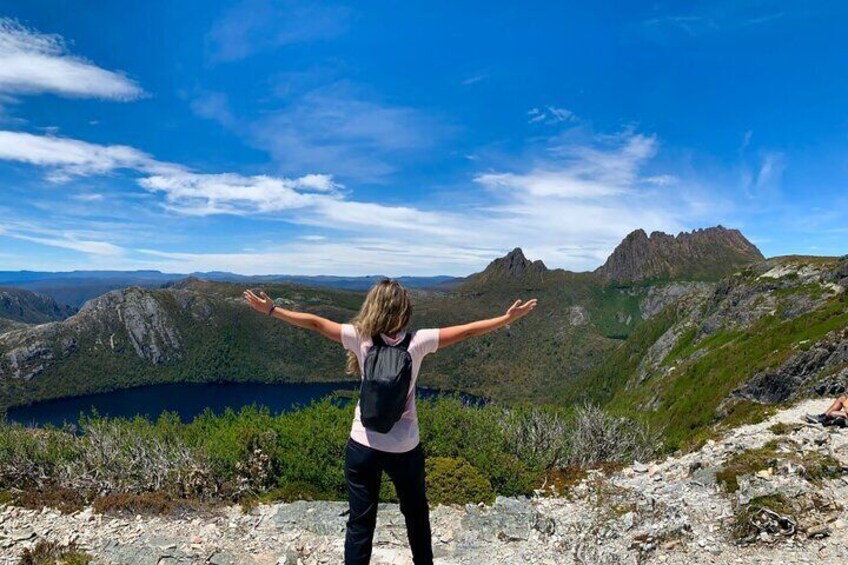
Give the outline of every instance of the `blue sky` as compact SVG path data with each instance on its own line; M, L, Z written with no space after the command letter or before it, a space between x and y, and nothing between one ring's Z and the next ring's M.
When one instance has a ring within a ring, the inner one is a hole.
M174 272L224 270L242 273L343 274L468 274L516 246L551 266L583 271L599 266L624 235L636 228L674 233L719 224L740 229L769 256L794 253L830 255L848 254L848 41L843 34L848 8L844 2L391 2L83 2L0 2L0 270L152 269Z

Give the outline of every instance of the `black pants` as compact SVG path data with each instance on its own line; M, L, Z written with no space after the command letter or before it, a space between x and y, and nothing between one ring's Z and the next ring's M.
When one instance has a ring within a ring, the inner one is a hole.
M371 556L373 535L375 530L378 502L382 473L384 469L395 486L400 504L400 509L405 519L413 560L416 565L430 565L433 561L428 504L425 493L424 455L420 444L410 451L402 453L392 453L376 450L358 443L349 438L346 449L345 464L345 474L348 487L350 510L345 539L345 565L368 564Z

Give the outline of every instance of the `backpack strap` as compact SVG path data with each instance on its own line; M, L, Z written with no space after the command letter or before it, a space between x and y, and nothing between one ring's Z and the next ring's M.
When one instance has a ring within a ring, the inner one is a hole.
M413 332L407 331L405 337L399 345L401 347L406 350L407 350L411 342Z
M372 343L373 345L386 346L386 344L382 338L379 333L374 336L372 336Z

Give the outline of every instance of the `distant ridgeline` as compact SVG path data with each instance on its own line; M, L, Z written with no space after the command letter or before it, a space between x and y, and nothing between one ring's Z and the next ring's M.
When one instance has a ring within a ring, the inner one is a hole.
M808 393L820 380L848 379L848 292L847 258L783 257L768 259L738 231L718 226L673 236L636 230L623 240L603 266L590 273L547 268L542 261L529 261L519 248L494 261L483 271L462 279L429 280L414 291L414 327L444 326L498 314L517 297L539 297L538 311L513 326L457 345L430 357L421 378L423 386L460 390L506 402L524 401L566 403L590 400L664 424L670 442L683 443L699 436L721 419L752 417L763 404L782 402ZM86 302L77 313L43 306L33 309L47 318L14 319L0 326L0 406L159 382L253 381L258 382L343 381L344 352L334 343L252 312L240 296L247 281L231 282L190 277L156 288L132 287L109 291ZM287 307L314 312L336 320L350 320L362 302L363 291L268 279L261 285Z

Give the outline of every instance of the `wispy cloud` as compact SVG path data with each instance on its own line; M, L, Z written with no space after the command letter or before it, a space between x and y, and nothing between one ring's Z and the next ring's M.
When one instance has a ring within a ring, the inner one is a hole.
M123 248L108 241L90 239L90 235L74 230L53 229L35 225L29 225L25 222L13 221L6 221L4 226L0 231L0 235L52 247L76 251L90 255L118 257L124 254Z
M336 82L302 91L298 90L298 85L289 85L285 104L281 100L279 108L267 111L258 117L235 116L223 94L205 93L192 102L192 108L200 116L217 121L243 138L248 144L266 151L280 168L292 174L304 174L316 170L330 171L334 176L362 182L386 182L388 177L397 170L394 163L399 159L412 160L451 134L452 128L437 118L415 108L383 103L361 89L344 82Z
M305 1L289 0L274 2L267 0L244 0L226 12L214 25L207 37L209 56L214 61L235 61L264 50L274 49L293 44L311 41L330 39L347 31L352 11L348 8Z
M104 69L80 57L69 54L62 36L44 34L25 27L12 19L0 18L0 93L17 94L49 93L72 97L89 97L122 101L137 99L145 93L138 84L121 73Z
M80 240L68 235L64 235L59 238L52 237L48 238L30 236L13 233L8 233L11 237L34 242L53 247L64 248L89 254L102 255L119 255L124 252L121 248L108 242Z
M508 190L522 193L535 197L547 197L571 199L608 197L621 194L632 188L637 181L640 167L656 154L657 146L656 137L625 131L612 136L596 136L590 141L555 141L547 149L547 154L553 156L541 160L530 171L523 173L508 172L488 173L477 176L475 180L491 190Z
M744 135L738 151L739 161L739 174L742 191L749 199L758 200L764 204L774 204L779 195L782 176L787 164L785 156L782 152L764 148L756 148L752 149L753 131L747 130Z
M664 41L677 37L700 38L712 34L752 29L777 23L787 18L807 15L816 10L825 10L829 8L808 3L798 2L791 8L787 6L776 9L768 2L734 0L720 0L715 2L705 3L690 3L687 10L661 14L642 21L642 31L655 40Z
M466 86L470 86L481 82L487 79L487 75L482 73L478 73L467 77L461 81L461 85Z
M780 152L774 151L761 151L756 158L756 164L752 167L743 163L741 173L741 181L743 190L749 198L766 199L774 199L779 192L781 179L786 166L785 156Z
M565 108L549 106L537 107L532 108L527 112L528 118L528 123L535 124L559 124L563 122L575 122L579 121L577 116L571 111Z
M217 92L202 92L190 101L190 107L193 112L201 117L219 122L222 125L228 128L233 128L237 126L238 122L229 106L229 98L225 93Z
M77 194L71 195L71 198L83 202L99 202L104 200L104 195L99 193L83 193L81 194Z

